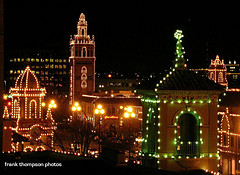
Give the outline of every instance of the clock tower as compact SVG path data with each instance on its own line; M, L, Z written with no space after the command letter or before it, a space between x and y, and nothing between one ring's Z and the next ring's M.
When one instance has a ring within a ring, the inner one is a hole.
M90 37L87 33L87 21L85 20L85 16L82 12L81 14L77 26L77 34L72 37L71 36L70 42L71 54L69 58L70 58L70 105L71 103L72 105L76 98L80 97L84 94L92 94L95 90L95 58L96 60L95 53L95 45L94 36Z

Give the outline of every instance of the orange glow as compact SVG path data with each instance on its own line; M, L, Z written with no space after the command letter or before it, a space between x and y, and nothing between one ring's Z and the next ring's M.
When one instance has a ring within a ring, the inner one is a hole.
M118 116L105 116L104 119L118 119Z

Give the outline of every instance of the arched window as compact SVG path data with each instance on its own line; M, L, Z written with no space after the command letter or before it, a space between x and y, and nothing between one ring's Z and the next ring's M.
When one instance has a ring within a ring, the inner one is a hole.
M219 72L218 77L218 82L223 82L223 73L221 72Z
M83 74L84 72L86 75L87 71L87 67L85 66L84 65L81 69L81 73Z
M14 111L13 112L14 118L18 118L20 115L20 109L18 103L18 102L15 98L14 103L13 109Z
M29 118L37 118L37 108L36 101L35 100L31 100L30 102L29 109Z
M221 139L220 142L221 142L220 145L224 147L229 147L229 142L230 138L229 134L230 126L229 122L228 117L227 115L223 115L222 117L221 124L221 131L222 133L220 139Z
M83 88L87 88L87 82L86 81L82 81L81 84L82 89Z
M87 79L87 74L83 73L81 76L81 80L82 80L86 81Z
M82 50L82 57L86 57L87 53L86 55L87 50L86 52L86 47L83 47Z
M178 141L177 148L177 152L179 156L187 156L192 157L201 155L200 154L200 150L199 146L200 144L199 127L198 122L194 115L190 113L183 113L178 120L177 129L177 135Z
M212 80L214 80L214 72L210 72L210 74L209 78Z
M81 35L84 35L84 29L81 30Z

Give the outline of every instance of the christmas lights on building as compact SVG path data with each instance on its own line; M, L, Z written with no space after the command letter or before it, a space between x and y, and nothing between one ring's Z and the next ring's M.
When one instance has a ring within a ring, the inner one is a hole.
M38 80L35 74L31 71L29 66L27 66L23 73L19 75L15 83L15 87L12 87L9 91L12 96L12 113L11 118L13 122L11 130L24 137L28 139L28 141L22 142L11 143L11 150L3 150L6 151L27 151L50 150L53 148L53 141L54 131L56 127L55 123L51 115L48 110L47 116L44 116L43 112L42 105L46 92L45 88L41 88ZM5 144L9 143L6 139Z

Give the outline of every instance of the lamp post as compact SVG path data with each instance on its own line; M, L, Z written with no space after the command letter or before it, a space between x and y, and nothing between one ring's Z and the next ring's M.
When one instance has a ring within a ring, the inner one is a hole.
M105 112L105 110L103 109L101 104L100 103L94 111L94 114L97 115L99 115L99 146L98 151L99 149L99 155L100 153L100 142L101 138L100 140L101 136L101 124L102 116Z
M56 105L55 100L51 100L49 104L48 105L47 114L50 113L51 115L51 109L53 108L57 108L57 103ZM45 107L46 105L46 104L44 101L41 105L43 106L41 107Z
M71 123L73 119L78 120L79 118L78 119L79 113L82 109L78 102L74 102L73 107L72 105L71 109L73 113L73 117L72 119L70 115L70 121ZM73 142L74 152L77 152L77 150L79 142L75 141ZM81 147L80 146L79 152L81 153L82 149L81 151ZM75 116L75 111L76 113L76 118L74 118Z
M75 113L77 110L77 112L81 111L81 107L80 107L78 102L75 102L71 109L72 109L73 114L73 118Z
M131 118L135 118L136 116L136 115L133 111L132 107L128 107L125 109L126 111L124 114L124 116L125 118L130 120ZM130 163L131 149L130 136L131 138L131 129L130 131L131 127L131 121L127 122L129 123L129 129L128 127L129 131L128 129L129 134L128 132L129 136L129 140L128 138L129 146L128 144L129 148L129 158L128 162Z

